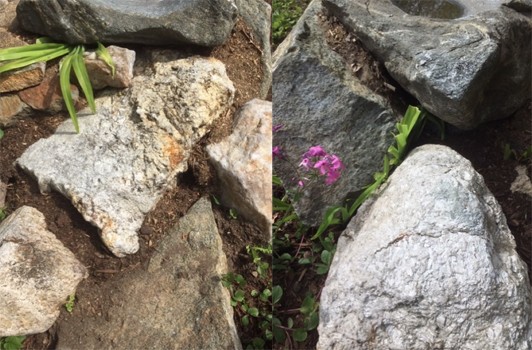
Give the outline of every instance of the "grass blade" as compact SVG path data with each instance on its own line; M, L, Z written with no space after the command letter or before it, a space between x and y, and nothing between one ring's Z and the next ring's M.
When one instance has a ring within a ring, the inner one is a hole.
M89 106L92 112L96 114L96 109L93 92L92 86L90 80L83 58L83 46L80 45L73 51L72 66L77 79L80 86L87 100Z
M0 60L6 60L14 58L5 58L6 55L22 55L19 57L27 57L33 55L40 55L39 52L49 50L58 50L68 48L68 46L64 44L50 43L43 44L37 44L15 47L0 49Z
M59 71L60 79L60 85L64 101L71 119L72 119L76 133L79 133L79 126L77 118L77 114L74 105L73 99L71 94L70 85L70 77L72 65L72 61L74 57L74 52L72 52L62 60L60 64L60 73Z
M61 49L41 56L15 60L0 66L0 73L6 72L12 70L24 67L32 64L38 62L48 61L55 58L68 54L70 50L67 48Z
M98 43L98 47L96 51L97 56L108 65L111 69L112 77L114 77L115 73L115 66L113 60L106 47L100 43Z

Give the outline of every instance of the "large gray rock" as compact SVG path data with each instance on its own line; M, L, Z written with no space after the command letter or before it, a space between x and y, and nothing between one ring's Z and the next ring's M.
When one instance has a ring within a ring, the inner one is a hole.
M275 174L281 177L286 187L293 189L297 181L295 169L301 161L301 156L308 148L319 144L325 148L327 152L335 154L341 158L346 167L340 179L332 186L327 186L321 181L305 187L302 197L295 204L296 209L301 218L309 224L319 224L327 207L341 204L347 194L360 190L371 182L373 173L382 168L382 157L393 140L392 133L396 116L386 99L370 90L354 76L343 59L328 47L325 37L325 30L319 23L318 14L323 10L320 1L316 0L311 3L290 34L274 53L273 70L273 115L274 125L281 124L283 129L273 134L273 145L281 147L284 155L283 159L274 160Z
M29 31L52 37L56 40L73 44L90 44L98 42L120 44L129 43L151 45L165 45L192 44L209 47L223 44L234 26L237 10L233 0L200 0L192 1L170 0L135 0L131 1L113 0L21 0L17 8L17 17L25 19L20 22L23 28Z
M501 208L469 161L445 146L427 145L414 150L388 180L381 192L360 208L359 212L341 235L321 299L318 349L505 349L526 350L532 348L532 294L525 264L516 253L514 241Z
M65 303L68 296L75 293L78 283L87 276L87 270L61 242L51 232L47 231L44 216L36 209L25 206L18 209L0 224L0 337L31 334L43 332L50 328L59 315L61 306Z
M41 191L55 190L69 198L85 219L100 228L102 238L106 246L117 256L135 253L138 249L138 232L146 215L156 204L162 193L174 183L176 174L186 170L189 152L195 143L209 130L212 123L229 109L233 102L234 88L226 73L224 65L215 59L196 57L174 60L171 53L155 54L153 71L146 75L135 76L131 89L116 93L112 92L96 100L97 114L79 116L80 134L75 134L71 120L65 121L50 138L41 140L29 147L17 161L20 166L38 180Z
M469 129L487 121L508 117L520 107L531 95L532 22L529 18L505 6L500 6L498 10L482 11L476 7L473 15L451 20L443 20L405 14L388 0L323 0L324 5L348 27L362 41L365 46L383 62L391 75L409 92L414 95L427 110L447 122L460 128Z
M228 206L234 208L247 219L257 224L264 233L265 240L268 240L271 233L272 215L272 189L271 185L272 173L272 102L255 99L246 104L238 111L234 121L234 129L231 135L219 143L207 146L207 151L218 175L218 179L222 196L222 200Z
M233 320L233 313L228 292L221 284L221 276L227 272L226 259L222 249L222 243L208 198L201 198L180 221L178 225L168 233L157 248L146 269L103 286L105 295L116 295L115 302L106 312L107 316L92 315L77 319L75 315L59 322L57 349L113 349L117 348L133 350L150 349L185 349L196 350L242 349ZM83 300L83 295L80 291L77 308L89 307Z

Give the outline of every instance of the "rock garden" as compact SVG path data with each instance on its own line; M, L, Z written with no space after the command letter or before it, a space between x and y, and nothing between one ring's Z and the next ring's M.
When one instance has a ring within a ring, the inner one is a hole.
M530 181L532 144L531 77L531 2L522 1L473 1L315 0L308 3L281 0L288 12L307 7L295 25L273 52L274 242L274 284L284 289L281 297L275 301L274 349L528 349L532 347L532 295L530 283L532 260L532 185ZM278 15L274 1L274 34L292 17Z
M9 1L0 2L0 103L0 276L0 344L1 348L47 349L115 348L238 349L252 343L268 347L265 332L270 303L271 271L259 262L271 255L271 102L267 101L271 83L270 42L270 5L263 0L247 1L147 2L128 4L118 1ZM234 322L235 300L231 280L249 279L248 289L262 292L247 302L252 318L247 327ZM46 59L30 61L39 51Z

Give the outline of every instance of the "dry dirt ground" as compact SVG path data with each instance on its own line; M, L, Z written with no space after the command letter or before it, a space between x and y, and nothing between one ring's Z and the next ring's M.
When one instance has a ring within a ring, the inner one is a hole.
M7 201L7 215L23 205L35 207L45 215L48 227L75 255L90 271L90 276L78 286L74 316L83 318L84 313L100 314L105 312L113 301L108 296L99 294L99 286L113 279L144 267L163 236L188 210L203 195L217 195L217 185L213 170L207 161L203 146L220 140L232 132L233 112L220 119L213 128L195 148L189 162L189 170L177 179L175 188L167 192L157 206L146 218L140 232L140 249L138 253L121 259L115 257L102 245L96 228L87 223L66 198L56 193L41 194L35 181L13 165L14 161L33 143L52 134L59 123L69 118L67 114L49 115L36 113L31 117L21 120L15 125L5 129L5 136L0 141L0 180L8 184ZM259 43L253 42L250 28L243 20L239 19L228 41L223 46L210 50L199 48L175 48L180 50L185 49L193 53L217 58L226 65L228 75L236 87L236 94L232 112L251 99L258 97L262 74ZM223 242L223 247L228 259L229 269L248 277L254 269L245 249L246 245L265 245L265 239L255 225L240 218L230 219L228 208L212 205ZM48 332L27 337L23 349L52 349L56 340L53 326ZM35 36L19 31L16 27L12 30L28 42L33 42ZM70 315L63 310L56 325L68 319ZM248 331L240 330L242 339L254 337ZM146 48L134 47L139 56Z

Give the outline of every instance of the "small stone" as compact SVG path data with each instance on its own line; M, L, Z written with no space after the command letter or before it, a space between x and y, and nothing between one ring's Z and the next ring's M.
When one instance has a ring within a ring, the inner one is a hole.
M14 212L0 224L0 280L0 337L24 335L44 332L51 327L59 315L61 306L65 303L68 296L74 294L77 286L80 281L88 276L87 270L61 242L56 239L55 235L47 230L44 216L36 209L24 206Z
M7 185L1 181L0 182L0 209L3 209L5 206L5 202L7 191Z
M0 75L0 93L19 91L28 87L34 86L39 84L43 80L46 66L45 62L38 62L26 67L21 68L13 71L5 72Z
M20 91L18 94L22 100L24 102L36 110L42 111L46 111L50 113L56 113L66 109L63 98L57 68L52 69L48 69L43 80L39 85ZM75 85L71 84L70 87L73 100L75 105L79 99L79 90Z
M515 169L518 174L517 178L513 181L510 188L512 192L517 192L525 194L532 198L532 184L531 180L527 174L527 167L522 165L518 165Z
M93 89L97 90L106 87L125 88L131 85L133 77L133 69L136 55L135 51L112 45L107 48L115 66L115 74L113 77L111 69L104 61L98 58L95 52L88 53L85 57L85 63Z
M217 144L207 146L207 151L217 172L222 194L222 201L229 207L233 207L246 218L261 227L266 236L271 234L272 193L271 188L272 166L272 142L271 138L272 130L272 102L254 99L243 106L238 112L234 122L234 131L229 137Z
M0 94L0 126L4 127L12 125L19 118L29 113L31 110L19 97L17 94Z

